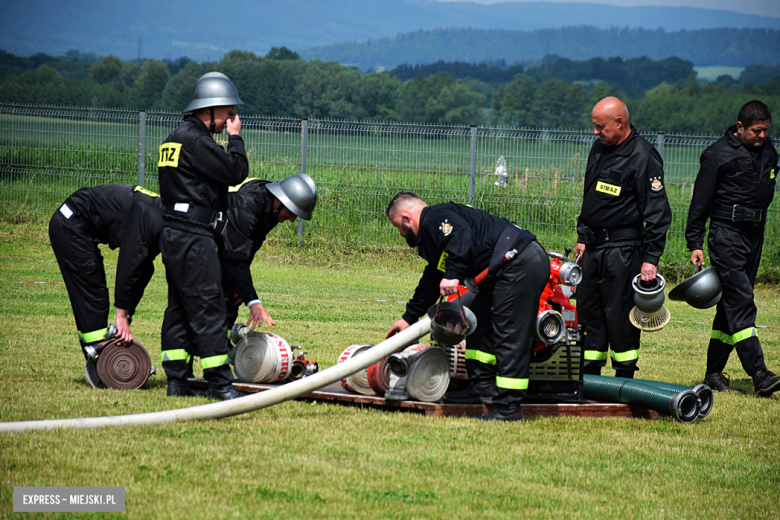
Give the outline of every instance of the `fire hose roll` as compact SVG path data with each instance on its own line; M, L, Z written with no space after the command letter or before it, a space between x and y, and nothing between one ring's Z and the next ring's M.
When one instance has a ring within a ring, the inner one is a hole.
M235 355L234 366L237 376L240 381L255 383L270 383L282 381L288 377L292 369L292 351L288 343L282 338L274 334L253 331L246 326L236 328L236 335L240 338L235 348Z
M662 413L671 415L681 422L693 422L699 417L701 404L698 396L689 388L679 392L657 388L626 378L598 376L585 374L583 378L583 392L586 399L637 405Z
M96 365L97 374L101 382L110 389L134 389L141 388L147 381L151 372L151 358L148 352L140 343L135 340L126 345L119 345L118 340L113 340L102 349Z
M390 385L390 369L387 358L385 358L380 361L368 367L367 372L368 382L372 389L377 395L382 396L386 393Z
M406 381L406 391L412 399L423 402L434 402L441 398L447 390L450 380L450 371L449 360L446 355L439 347L426 347L410 366Z
M364 395L375 395L375 392L369 383L367 370L361 370L341 380L342 387L346 390L353 393L358 393ZM355 344L346 348L339 357L338 363L342 363L368 350L374 346L370 344Z

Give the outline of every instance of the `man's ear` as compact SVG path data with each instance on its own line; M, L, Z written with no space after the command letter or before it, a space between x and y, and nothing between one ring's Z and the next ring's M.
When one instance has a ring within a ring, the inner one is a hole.
M736 124L737 130L737 132L740 133L744 130L744 128L743 124L739 121L738 120Z

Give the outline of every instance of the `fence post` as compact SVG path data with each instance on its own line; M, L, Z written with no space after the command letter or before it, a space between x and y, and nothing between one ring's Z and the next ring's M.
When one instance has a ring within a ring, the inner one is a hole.
M469 192L468 204L473 207L474 205L474 201L476 177L476 168L477 160L476 162L477 144L477 125L473 124L469 126L471 130L470 149L470 169Z
M139 112L139 154L138 177L138 185L145 188L145 170L146 128L145 130L146 122L146 111L142 108Z
M301 166L300 173L306 173L307 161L308 133L308 118L301 118ZM304 235L304 220L298 217L298 246L302 247L303 244L302 239Z
M663 160L664 156L664 144L665 134L663 131L659 131L657 135L657 141L656 148L660 155L662 160Z

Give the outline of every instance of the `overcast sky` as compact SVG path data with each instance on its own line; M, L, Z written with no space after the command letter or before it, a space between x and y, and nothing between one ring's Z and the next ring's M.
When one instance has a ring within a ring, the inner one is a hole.
M780 0L595 0L476 0L434 0L443 2L456 1L460 2L467 1L482 4L489 4L511 2L571 3L596 3L626 7L651 6L693 7L725 10L748 14L760 15L774 17L780 17Z

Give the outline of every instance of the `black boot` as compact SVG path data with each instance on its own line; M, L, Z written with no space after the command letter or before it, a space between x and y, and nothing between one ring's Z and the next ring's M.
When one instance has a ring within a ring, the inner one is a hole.
M86 361L85 370L85 378L89 385L95 388L102 389L106 388L105 384L101 381L97 372L96 364L91 358L87 357Z
M777 376L766 368L764 368L752 376L754 384L755 396L770 397L773 392L780 391L780 376Z
M510 421L521 422L524 420L520 405L515 405L511 406L499 406L486 414L473 418L487 422L496 421Z
M208 398L224 401L239 398L245 396L246 394L238 390L231 384L219 386L209 383Z
M704 383L713 390L720 391L734 392L747 393L743 390L735 388L730 385L730 378L728 374L724 373L709 373L705 375Z
M201 397L202 395L198 393L191 388L186 380L168 379L167 396L172 397Z

